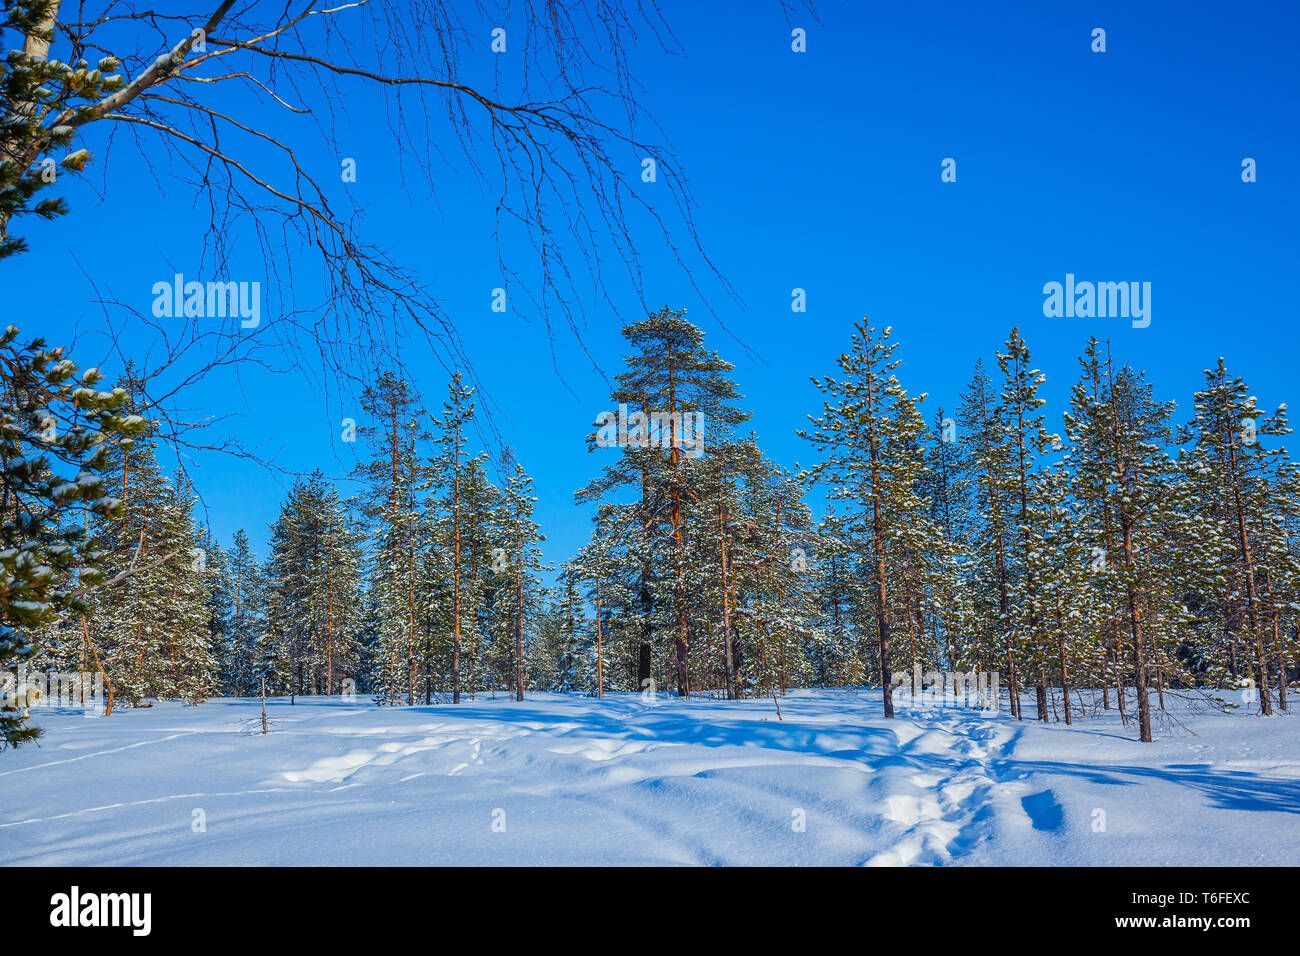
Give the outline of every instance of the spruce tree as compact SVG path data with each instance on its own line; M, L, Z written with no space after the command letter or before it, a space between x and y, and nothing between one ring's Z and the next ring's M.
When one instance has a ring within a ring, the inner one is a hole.
M265 612L266 582L261 565L252 550L246 532L242 528L234 533L231 547L226 550L222 567L221 586L225 596L225 642L219 649L218 673L225 693L240 697L253 696L259 692L256 676L257 651Z
M610 685L610 666L616 623L623 617L618 611L631 607L635 591L628 576L633 566L628 559L626 547L611 533L618 529L627 529L632 523L619 515L620 511L629 510L627 505L606 504L599 509L594 519L595 528L592 539L570 562L569 567L574 584L594 609L592 624L594 639L589 646L589 654L594 656L589 665L595 695L599 700Z
M206 537L194 521L195 492L183 475L173 482L164 474L157 457L159 442L156 431L146 428L132 440L109 448L106 479L122 505L112 513L99 516L91 523L103 554L106 582L94 590L85 630L100 660L114 699L119 696L133 706L147 706L150 698L177 698L197 703L211 693L216 683L216 660L211 642L210 602L213 584L202 544ZM124 409L142 419L148 403L130 362L123 373Z

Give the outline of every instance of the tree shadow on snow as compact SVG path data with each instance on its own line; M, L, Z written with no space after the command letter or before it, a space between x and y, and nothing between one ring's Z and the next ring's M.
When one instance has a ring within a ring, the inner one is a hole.
M1022 774L1038 773L1078 777L1100 784L1120 786L1138 786L1155 781L1170 783L1203 793L1219 808L1254 811L1300 813L1300 782L1246 771L1216 770L1204 765L1168 765L1161 767L1140 767L1121 765L1085 765L1040 761L1030 762L999 760L994 762L995 771L1001 779L1012 779Z

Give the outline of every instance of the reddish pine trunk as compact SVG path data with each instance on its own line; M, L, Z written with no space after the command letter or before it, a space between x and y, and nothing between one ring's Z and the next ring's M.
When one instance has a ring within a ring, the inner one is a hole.
M516 586L517 592L516 652L516 701L524 701L524 666L523 643L524 597L523 588L523 572L522 539L518 551L519 567Z
M603 636L601 618L602 601L601 602L599 581L597 579L595 597L595 612L597 635L597 699L603 699Z
M1143 646L1142 615L1135 588L1130 584L1127 589L1129 619L1133 653L1135 664L1135 687L1137 696L1140 738L1144 742L1152 742L1149 704L1148 700L1145 651ZM1130 520L1126 513L1121 513L1125 561L1131 573L1133 566L1133 551Z

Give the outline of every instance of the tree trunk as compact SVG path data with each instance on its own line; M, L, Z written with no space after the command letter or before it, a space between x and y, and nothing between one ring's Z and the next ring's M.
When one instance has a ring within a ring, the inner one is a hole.
M333 689L333 625L334 621L333 608L334 586L334 574L331 568L329 580L327 608L326 674L326 695L331 697ZM334 547L333 541L334 535L334 528L331 522L329 533L329 549L332 556Z
M408 656L407 660L408 676L407 705L413 706L415 698L415 687L417 672L415 653L416 640L414 587L415 583L414 564L415 548L414 544L413 511L408 516L407 540L408 562L408 613L407 630Z
M680 453L677 430L670 424L673 429L670 438L670 458L672 474L669 491L670 503L670 521L674 542L674 600L677 613L677 633L674 640L675 650L675 673L678 696L689 697L689 634L685 595L684 577L685 571L684 513L682 507L682 497L679 473L680 463ZM669 372L668 410L670 423L678 411L676 403L674 370L670 363Z
M1123 659L1118 620L1112 622L1113 628L1113 653L1115 665L1115 674L1117 706L1121 719L1122 726L1127 726L1127 720L1123 666Z
M519 565L516 584L517 596L516 653L516 700L522 702L524 698L524 668L523 635L524 606L522 540L521 538L518 554Z
M603 699L603 636L601 618L602 602L601 602L599 581L597 581L595 596L595 619L597 634L597 699Z
M460 421L457 413L453 449L453 475L454 479L453 498L454 540L453 589L453 650L452 669L453 703L460 703L460 675L460 567L461 563L460 496Z
M642 472L642 494L641 507L642 529L638 595L641 611L641 636L637 651L637 689L646 691L653 684L651 651L653 634L652 612L653 606L649 584L649 559L646 553L650 539L651 516L648 495L649 475L643 467Z
M1275 637L1274 645L1277 656L1277 662L1279 678L1278 686L1279 694L1279 708L1285 713L1288 709L1287 699L1288 679L1288 667L1285 653L1279 640ZM1274 623L1275 635L1277 632L1277 615L1275 610L1274 615Z
M1140 738L1142 742L1152 742L1149 703L1147 695L1147 685L1146 664L1142 628L1142 615L1135 588L1131 582L1127 587L1129 620L1135 665L1135 688L1137 696ZM1121 513L1121 519L1125 560L1129 573L1133 574L1134 562L1131 529L1131 520L1126 513Z
M722 580L722 605L724 656L724 683L727 700L736 699L734 656L733 651L729 597L730 584L726 544L725 511L722 497L723 493L720 486L719 501L720 565Z
M1067 725L1071 725L1072 719L1066 645L1062 611L1058 604L1056 611L1058 630L1058 642L1059 664L1062 686L1064 705L1064 718Z
M93 658L96 667L103 679L107 696L104 717L111 716L114 703L114 691L113 686L101 662L96 649L89 636L87 622L85 616L81 614L81 620L84 636Z
M892 674L890 668L890 635L887 608L886 563L880 502L878 495L873 508L873 528L877 583L877 620L879 660L883 689L883 702L884 716L891 719L894 715L894 710L892 690Z

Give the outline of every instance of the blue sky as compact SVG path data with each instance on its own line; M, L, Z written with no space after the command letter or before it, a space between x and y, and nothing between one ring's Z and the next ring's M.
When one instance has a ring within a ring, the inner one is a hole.
M776 2L670 3L663 6L685 53L669 56L643 40L633 57L645 104L663 127L689 177L704 245L741 300L706 280L701 287L732 339L648 230L641 250L650 302L685 307L735 370L762 444L777 461L810 463L809 451L794 433L820 405L808 377L829 373L861 316L895 329L904 385L951 409L979 356L988 363L1012 326L1019 326L1047 380L1049 422L1056 424L1086 336L1109 338L1115 355L1149 372L1160 396L1187 406L1204 370L1221 354L1267 409L1293 398L1299 259L1295 105L1300 95L1296 5L1069 3L932 4L922 8L828 2L787 22ZM345 188L364 210L363 233L429 281L456 321L480 381L498 407L497 426L535 480L547 559L562 561L587 539L589 515L571 497L603 464L583 446L588 424L608 403L606 386L567 333L557 330L554 372L544 326L517 295L504 316L489 311L490 291L501 284L491 229L492 191L459 164L436 167L436 191L401 188L395 145L371 94L360 87L339 127L339 152L358 159L358 181ZM144 165L123 144L82 183L66 188L72 214L55 225L23 223L32 252L3 264L12 322L62 343L79 331L77 360L95 364L104 353L97 293L148 310L152 283L197 269L206 214L164 156ZM339 444L339 419L357 411L329 403L307 375L253 372L237 383L221 374L194 389L189 403L204 414L238 416L218 426L292 470L347 474L355 447ZM290 479L222 455L201 455L193 469L214 530L225 543L239 526L261 547ZM1081 280L1151 282L1152 322L1140 330L1121 319L1043 317L1043 285L1069 273ZM610 283L622 315L589 300L584 341L609 375L619 370L619 325L639 312L628 282ZM432 359L414 348L405 358L431 408L443 400L446 376ZM231 265L231 278L256 278L267 271L250 242ZM306 138L302 158L329 173L339 159L316 138ZM151 333L118 311L125 347L143 352ZM504 250L517 268L528 268L528 251L517 242ZM790 27L807 29L807 53L791 52ZM949 156L957 162L957 182L940 182L940 163ZM806 289L808 312L791 313L791 290ZM488 69L487 38L466 69ZM1241 162L1257 161L1258 182L1242 183ZM1089 49L1097 26L1106 30L1106 53ZM652 203L666 196L663 184L644 184ZM86 146L102 151L104 133L91 130ZM313 356L290 354L285 359L310 370Z

